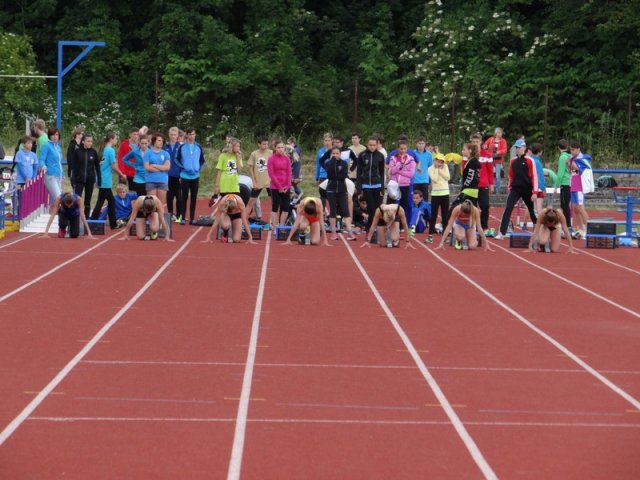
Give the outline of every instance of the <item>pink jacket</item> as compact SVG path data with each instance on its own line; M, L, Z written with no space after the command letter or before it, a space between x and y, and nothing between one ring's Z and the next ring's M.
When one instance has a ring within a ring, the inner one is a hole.
M272 189L281 190L285 188L290 188L292 175L291 165L291 161L289 157L282 154L275 153L268 159L267 166L268 173L270 180L270 188Z
M390 178L398 182L399 186L409 186L415 174L416 164L413 158L406 154L402 159L398 153L390 159L389 170Z

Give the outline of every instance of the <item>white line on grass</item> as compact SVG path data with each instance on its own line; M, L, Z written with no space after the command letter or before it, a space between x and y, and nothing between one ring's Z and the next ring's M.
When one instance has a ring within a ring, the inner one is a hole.
M572 352L566 347L542 330L534 325L522 315L503 302L486 289L475 282L463 272L443 259L436 253L418 241L415 242L418 244L443 264L461 277L521 322L554 346L564 354L597 379L636 408L640 410L640 402L624 390L619 387Z
M138 291L96 334L76 355L36 396L4 429L0 434L0 447L13 433L45 399L65 378L71 371L91 350L101 339L119 320L138 300L150 287L187 246L201 229L199 227L187 240L159 269Z
M236 420L233 443L227 478L229 480L239 480L241 471L246 428L253 373L257 349L257 345L260 322L265 286L271 239L272 235L268 235L262 264L259 284L253 317L251 332L240 397Z
M497 476L483 455L475 442L468 432L449 401L428 369L409 338L382 297L377 288L354 253L351 247L341 234L341 238L355 264L368 285L385 314L401 339L416 365L442 407L452 425L486 479L497 479Z
M26 236L13 241L5 244L0 245L0 249L2 249L14 244L21 242L36 235L37 235L37 233L33 233Z
M494 242L489 242L493 245L511 255L519 260L532 266L568 284L617 308L637 318L640 318L640 313L619 304L579 284L567 279L556 273L548 269L538 265L528 260L527 260L512 252L508 249Z
M53 268L41 275L12 291L0 297L0 303L1 303L20 292L35 284L71 263L103 245L122 233L123 232L118 232L118 233L109 237L90 248Z

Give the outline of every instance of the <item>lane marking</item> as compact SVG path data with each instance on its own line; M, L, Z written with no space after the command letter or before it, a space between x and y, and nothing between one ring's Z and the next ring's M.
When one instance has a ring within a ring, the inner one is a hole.
M36 235L38 235L38 233L33 233L26 236L8 243L7 243L0 245L0 249L2 249L14 244L21 242Z
M617 263L604 258L589 252L587 248L579 248L579 252L587 255L609 264L628 271L635 274L640 275L640 271L633 269ZM499 222L502 219L490 214L491 217ZM568 243L561 241L560 244L568 248L569 247ZM575 242L583 240L580 239Z
M96 334L67 364L38 394L0 433L0 447L13 433L45 399L66 377L71 371L92 349L129 309L151 286L188 245L202 228L198 228L186 241L158 270L138 291ZM115 235L106 240L107 241L117 235Z
M523 258L498 244L492 240L491 244L504 251L515 258L536 268L576 288L609 304L614 307L619 309L637 318L640 318L640 313L619 304L577 283L565 278L554 272Z
M164 399L152 398L130 397L103 397L81 396L76 396L73 400L92 401L111 401L134 402L163 403L193 404L216 404L217 402L213 400L176 399Z
M234 423L237 418L177 417L61 417L35 416L27 420L31 421L71 423L75 422L173 422L196 423ZM450 427L450 421L406 420L366 420L344 419L297 419L289 418L257 419L248 419L248 423L299 424L330 424L353 425L398 425L402 426L409 425L421 426L428 425L440 425ZM640 423L617 423L553 422L509 422L467 421L466 424L474 426L505 427L511 426L518 427L538 427L565 428L569 427L580 428L611 428L640 429Z
M245 363L237 362L193 361L156 361L152 360L148 361L142 360L83 360L83 363L101 365L155 365L160 366L164 365L171 366L244 366ZM492 372L514 372L537 373L575 373L586 374L587 372L583 369L522 368L498 367L479 367L431 366L430 369L437 370L469 371ZM294 368L330 368L353 369L415 369L415 365L387 365L333 364L262 363L258 362L255 365L259 367ZM640 371L602 370L603 373L618 374L640 375Z
M584 416L606 416L621 417L625 415L622 413L590 412L557 411L532 410L503 409L480 409L477 411L484 413L494 413L517 414L549 415Z
M229 401L240 401L241 399L241 397L224 397L224 400ZM258 398L252 397L247 400L252 401L266 401L266 399L264 398Z
M406 349L397 349L394 351L399 352L403 352L405 353L410 351ZM416 350L416 352L421 353L429 353L429 350Z
M243 379L236 420L232 449L227 477L228 480L239 480L242 464L243 453L244 447L252 381L258 342L258 337L262 306L266 282L267 268L269 257L271 241L271 235L268 235L261 270L253 318L250 338L244 372Z
M486 289L475 282L466 274L456 267L450 264L443 259L436 253L418 241L415 241L422 247L444 265L453 271L474 287L533 331L546 340L585 370L609 388L628 402L635 408L640 409L640 402L631 395L611 381L584 361L562 344L551 336L536 326L522 315L494 295Z
M479 449L477 445L466 429L463 423L458 416L452 406L418 353L407 335L388 306L375 285L358 259L355 255L351 247L342 234L339 235L343 243L347 248L349 254L381 307L386 314L390 322L396 331L425 380L433 392L460 438L469 452L478 467L486 479L497 479L497 476Z
M122 231L121 231L96 244L92 247L66 261L60 264L34 279L6 294L0 298L0 303L35 284L71 263L79 259L123 233Z
M338 404L310 403L276 403L275 406L303 407L301 408L333 408L356 409L386 410L401 411L415 411L419 410L418 407L410 406L388 406L366 405Z
M467 406L468 405L458 404L452 404L452 407L457 408L466 408ZM439 404L425 404L425 406L430 407L436 407L440 408L442 406Z

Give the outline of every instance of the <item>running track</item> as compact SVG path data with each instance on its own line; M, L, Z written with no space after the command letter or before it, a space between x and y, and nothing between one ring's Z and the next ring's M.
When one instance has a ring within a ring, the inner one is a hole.
M415 242L416 250L359 249L360 243L335 242L332 248L289 246L265 238L257 245L202 244L206 232L186 226L177 230L176 243L124 241L109 237L93 242L10 236L0 243L0 259L6 273L0 282L0 387L0 478L450 478L639 478L640 472L640 301L637 292L640 258L636 249L589 250L590 255L527 255L494 240L495 253L447 251L439 255Z

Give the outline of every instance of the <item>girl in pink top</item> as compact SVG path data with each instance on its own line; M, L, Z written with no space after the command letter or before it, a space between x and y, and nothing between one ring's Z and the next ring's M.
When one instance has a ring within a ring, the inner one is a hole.
M270 187L272 199L272 205L271 222L273 228L278 224L284 225L288 216L290 207L290 190L292 177L291 164L290 158L284 153L284 144L281 140L275 143L275 153L268 159L267 166L268 173L270 180Z
M400 187L401 194L400 203L406 211L411 211L408 209L410 200L409 195L410 186L412 182L415 172L416 164L413 158L407 154L408 146L406 142L402 141L398 143L398 153L391 158L389 165L389 171L390 179L396 181ZM387 201L387 203L396 203Z

